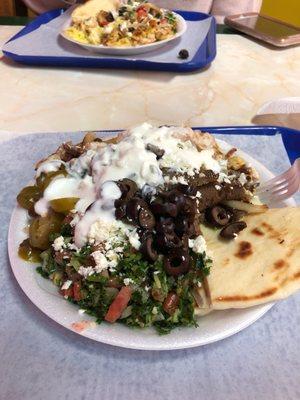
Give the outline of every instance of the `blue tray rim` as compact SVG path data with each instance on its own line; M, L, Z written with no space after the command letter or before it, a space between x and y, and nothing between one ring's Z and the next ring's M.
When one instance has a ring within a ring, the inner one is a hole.
M211 18L211 25L208 33L204 41L193 58L189 61L179 64L137 60L126 60L118 58L92 59L75 58L71 57L24 56L3 50L3 54L7 57L17 62L29 65L40 65L51 66L74 67L103 68L116 68L150 70L156 70L170 72L191 72L203 68L211 63L216 56L216 23L215 18L205 13L184 11L180 10L174 10L188 20L202 20L207 18ZM39 16L6 42L7 43L11 42L37 29L42 25L49 22L62 14L66 10L62 9L56 9L45 13ZM204 50L208 56L204 59L200 59L200 55Z
M206 127L192 128L194 129L198 129L209 132L215 134L221 133L237 135L256 135L269 136L279 134L281 135L282 141L287 154L291 164L293 164L296 159L300 157L300 130L285 127L275 126L264 126L254 125L252 126L240 126L210 127Z

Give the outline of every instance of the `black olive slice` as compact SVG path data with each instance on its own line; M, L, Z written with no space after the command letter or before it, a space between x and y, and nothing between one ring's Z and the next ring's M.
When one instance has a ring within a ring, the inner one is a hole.
M162 253L166 253L171 249L173 249L181 247L182 245L180 238L174 233L172 234L165 234L161 233L163 234L158 234L156 238L156 242L157 246Z
M116 182L122 194L121 199L125 199L128 200L134 196L138 189L137 184L133 181L131 179L125 178Z
M178 213L178 208L176 204L170 203L163 203L160 201L155 201L150 204L150 205L152 212L156 215L167 216L176 217Z
M147 209L148 207L147 203L142 199L137 197L134 197L128 201L126 208L126 214L129 220L135 223L138 223L138 219L139 215L141 209Z
M230 211L232 215L231 218L231 222L235 222L238 221L246 215L247 215L247 212L246 212L242 210L235 209L231 209Z
M158 256L158 254L156 250L154 249L153 244L153 238L152 236L148 236L144 241L141 246L140 250L143 255L149 260L153 262L157 260Z
M168 254L170 255L164 257L164 267L167 273L168 274L172 276L178 276L180 275L188 272L190 268L190 260L188 251L187 251L183 249L177 249L173 251Z
M152 212L147 208L141 208L138 215L138 220L139 224L142 228L150 230L154 228L155 226L155 218Z
M219 206L215 206L206 210L206 218L208 222L217 227L221 227L227 225L230 221L231 216L229 212L224 208Z
M157 223L156 227L157 233L170 234L174 233L175 227L174 220L173 222L172 218L161 218Z
M119 201L115 201L115 207L116 207L115 211L115 215L116 219L123 219L126 215L126 203L124 201L120 200Z
M227 239L232 239L236 237L238 233L247 227L247 224L243 221L236 221L238 222L233 222L224 227L221 231L220 234L221 237Z
M192 199L189 197L185 197L185 200L181 208L181 212L184 214L189 214L193 216L196 214L197 210L197 205L194 199Z

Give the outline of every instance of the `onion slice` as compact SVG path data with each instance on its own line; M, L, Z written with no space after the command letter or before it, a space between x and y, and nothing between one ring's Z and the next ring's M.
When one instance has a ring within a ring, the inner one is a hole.
M234 209L241 210L246 212L249 214L258 214L266 212L268 210L268 206L264 204L258 205L241 201L233 200L228 200L230 201L225 201L221 204L223 204L230 207Z

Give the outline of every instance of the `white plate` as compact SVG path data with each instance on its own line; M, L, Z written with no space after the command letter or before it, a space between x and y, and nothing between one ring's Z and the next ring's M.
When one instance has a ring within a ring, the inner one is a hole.
M216 311L199 319L199 328L182 328L172 331L169 335L159 336L154 330L149 328L144 330L132 329L120 324L109 325L105 323L86 329L80 334L94 340L112 345L128 348L150 350L169 350L193 347L203 345L217 341L239 332L254 322L269 310L273 304L267 304L245 309L234 309L223 311ZM43 278L35 271L36 265L25 262L18 257L18 244L27 237L24 231L27 220L27 212L23 209L16 207L12 215L9 228L8 245L9 256L13 272L19 284L25 293L36 306L51 318L68 329L73 330L72 323L87 320L93 321L93 318L78 313L78 307L64 300L62 296L57 293L57 289L50 281ZM246 159L258 171L262 182L271 178L273 174L260 163L243 152L237 152ZM218 141L222 148L226 150L233 147L224 142ZM294 201L290 199L281 205L295 205Z
M177 13L174 13L177 21L178 31L175 35L171 38L156 42L150 44L137 46L115 47L110 47L102 45L95 45L82 43L71 38L64 32L71 24L71 15L68 20L64 25L62 32L60 34L63 38L82 47L91 52L96 53L112 55L116 56L123 55L135 55L144 53L152 51L162 47L163 46L178 39L186 32L187 26L185 19Z

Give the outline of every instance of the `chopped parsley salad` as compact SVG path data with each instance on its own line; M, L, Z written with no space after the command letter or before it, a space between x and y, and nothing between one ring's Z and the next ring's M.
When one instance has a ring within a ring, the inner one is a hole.
M79 13L75 10L71 25L65 32L67 36L79 42L95 45L102 45L111 47L138 46L156 42L171 38L178 32L176 15L173 12L162 9L153 4L146 1L130 1L119 4L118 8L111 7L111 11L99 10L90 14Z
M65 299L79 306L87 314L94 316L97 322L121 323L131 327L143 328L152 326L161 334L169 333L173 328L184 326L197 326L196 314L203 308L209 308L210 297L207 277L213 264L201 230L201 224L207 224L219 230L223 240L231 240L247 225L241 219L245 212L232 207L230 203L249 202L253 198L257 181L256 173L243 159L235 155L235 148L224 154L211 135L180 127L156 127L146 123L120 134L115 138L104 141L89 132L79 144L63 143L53 154L37 163L34 184L21 190L17 198L19 205L28 211L29 237L19 245L19 255L26 260L39 263L37 270L42 276L51 280Z

